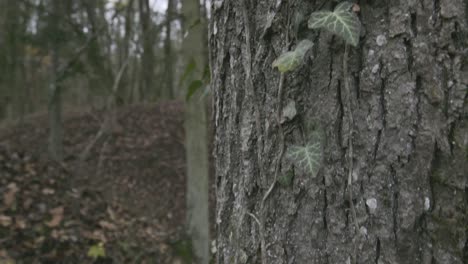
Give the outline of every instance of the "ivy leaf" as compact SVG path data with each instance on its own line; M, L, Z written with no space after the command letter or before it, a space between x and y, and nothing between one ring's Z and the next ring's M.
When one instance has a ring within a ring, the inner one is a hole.
M300 63L300 61L297 55L294 51L289 51L282 54L273 62L272 66L273 68L277 67L279 71L283 73L295 69Z
M186 66L182 75L179 81L179 85L182 85L187 78L196 70L197 66L197 64L196 62L192 57L189 62Z
M314 44L309 40L303 40L296 46L295 50L286 52L280 55L272 64L273 68L277 67L279 71L283 73L296 69L301 63L304 57L307 52Z
M106 255L103 243L101 243L103 242L99 243L90 247L87 254L88 256L94 259L96 259L100 257L106 257Z
M191 82L188 88L188 90L186 96L186 100L188 101L198 90L199 89L203 86L203 81L201 80L195 80Z
M316 175L321 162L321 144L318 142L310 143L305 146L291 146L288 150L286 154L288 158L292 161L296 169L305 173L309 173L314 178Z
M357 16L351 9L353 8L354 4L350 2L342 2L337 6L333 12L327 11L320 11L312 13L310 18L308 22L308 27L312 29L324 28L333 33L341 37L348 43L354 46L358 45L359 41L361 26L360 20Z
M292 182L293 184L294 175L294 171L291 169L286 173L282 175L278 178L278 182L281 186L286 187L291 186Z

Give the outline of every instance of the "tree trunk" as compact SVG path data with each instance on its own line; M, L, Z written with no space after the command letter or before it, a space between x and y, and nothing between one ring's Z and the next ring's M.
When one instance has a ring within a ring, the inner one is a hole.
M210 51L215 118L215 143L217 199L217 263L380 263L445 263L468 263L468 182L468 114L467 95L468 75L467 46L468 2L460 0L382 1L361 0L359 16L364 29L358 48L350 48L348 58L344 57L344 41L323 30L307 30L306 22L310 13L319 10L333 10L333 1L277 0L240 0L236 1L212 1L212 21L210 27ZM315 131L321 135L321 164L315 178L303 173L287 155L282 155L284 142L285 154L295 145L303 145ZM270 65L283 51L293 48L298 41L307 38L315 43L301 67L284 76L283 94L278 96L280 73ZM349 63L349 78L343 79L343 59ZM351 164L353 164L351 189L347 186ZM345 80L350 84L350 97L345 88ZM353 151L348 145L351 136Z
M151 10L149 0L139 0L139 6L142 40L143 44L143 54L141 60L141 79L140 96L144 97L155 94L155 97L160 97L160 90L155 90L156 88L153 81L154 79L154 38L155 38L154 34L153 23L151 17Z
M5 4L4 30L3 39L4 43L3 50L5 58L5 69L3 78L6 92L8 98L1 107L6 109L6 118L12 120L22 115L22 95L23 90L20 84L18 76L20 72L21 64L20 60L22 53L21 49L22 47L20 41L22 33L23 35L20 9L20 5L15 1L5 1L4 6Z
M192 242L193 247L193 251L197 264L208 264L210 260L209 245L210 247L209 226L208 197L209 189L208 182L209 176L208 153L208 124L206 106L206 98L203 97L201 89L186 102L185 120L186 142L187 172L187 230ZM203 27L206 25L200 13L200 5L198 0L188 0L183 2L182 9L185 18L185 22L189 25L194 24L195 21L201 21L198 25L189 30L183 42L183 54L186 62L193 60L196 62L196 68L183 87L188 87L193 80L198 79L202 76L207 59L204 55L206 48L203 41Z
M98 91L102 94L110 91L114 78L110 61L108 57L109 52L106 53L106 49L108 42L106 39L108 32L106 28L106 22L103 13L103 2L91 0L83 0L84 9L85 8L90 30L91 36L96 36L92 40L87 51L87 56L92 68L96 73L96 77L92 77L91 90Z
M49 51L52 62L50 68L49 95L48 115L49 127L49 137L48 148L50 157L54 160L60 162L62 161L64 152L63 147L63 138L62 115L62 90L58 81L59 61L59 40L57 36L53 36L50 41L50 47ZM59 32L58 21L57 15L50 19L50 28L53 33ZM55 14L60 14L61 10L60 0L52 0L53 9Z
M165 84L164 88L163 86L162 97L166 99L172 99L174 96L174 89L173 85L174 81L174 73L172 45L171 34L172 36L172 23L174 11L174 0L168 0L167 3L166 20L165 24L166 30L166 34L164 42L164 70L165 74L164 78Z
M127 5L125 12L124 21L125 19L124 26L124 36L122 42L122 56L121 60L120 65L122 65L128 61L129 64L131 64L130 59L131 50L130 49L131 39L134 33L133 25L134 21L134 0L130 0ZM128 104L132 103L132 96L131 67L127 67L131 70L124 71L118 90L118 96L122 99L124 103Z

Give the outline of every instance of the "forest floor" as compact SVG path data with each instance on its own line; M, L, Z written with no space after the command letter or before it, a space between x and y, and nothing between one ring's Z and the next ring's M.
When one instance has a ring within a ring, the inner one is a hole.
M167 102L156 105L139 105L126 107L117 112L119 129L97 141L84 162L80 156L96 137L104 118L104 113L67 113L64 119L64 162L59 165L47 159L47 116L37 116L26 119L20 124L0 128L0 263L172 263L188 263L190 258L190 246L183 234L185 218L185 159L183 117L183 104L178 102Z

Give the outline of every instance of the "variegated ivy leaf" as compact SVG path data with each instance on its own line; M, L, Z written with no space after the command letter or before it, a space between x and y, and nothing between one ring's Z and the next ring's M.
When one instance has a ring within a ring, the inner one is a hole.
M286 52L282 54L273 62L272 66L273 68L277 67L279 71L283 73L289 71L291 71L298 67L301 63L303 59L303 58L307 52L313 45L313 43L309 40L303 40L296 46L295 50Z
M341 3L337 6L333 12L327 11L320 11L312 13L310 18L308 22L308 27L312 29L324 28L333 33L341 37L348 43L354 46L358 45L359 41L361 26L360 20L357 16L351 9L353 8L354 4L346 1Z
M302 57L304 56L309 49L313 46L313 42L309 40L305 39L305 40L300 41L297 45L295 49L295 53L296 52Z
M309 143L305 146L291 146L287 151L286 155L292 162L295 166L295 169L302 172L307 173L311 175L312 178L316 176L321 163L322 153L320 141L316 141L318 142L313 142Z

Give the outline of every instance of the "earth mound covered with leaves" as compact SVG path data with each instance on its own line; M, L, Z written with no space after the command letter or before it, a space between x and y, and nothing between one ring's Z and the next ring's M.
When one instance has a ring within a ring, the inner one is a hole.
M47 128L46 117L34 117L19 124L0 129L0 263L189 263L188 244L184 242L182 232L185 216L185 159L182 103L170 102L149 106L132 106L118 111L117 118L120 128L94 142L101 127L105 112L68 114L65 119L64 132L65 161L60 164L47 159ZM85 160L80 159L80 155L88 146L92 146Z

